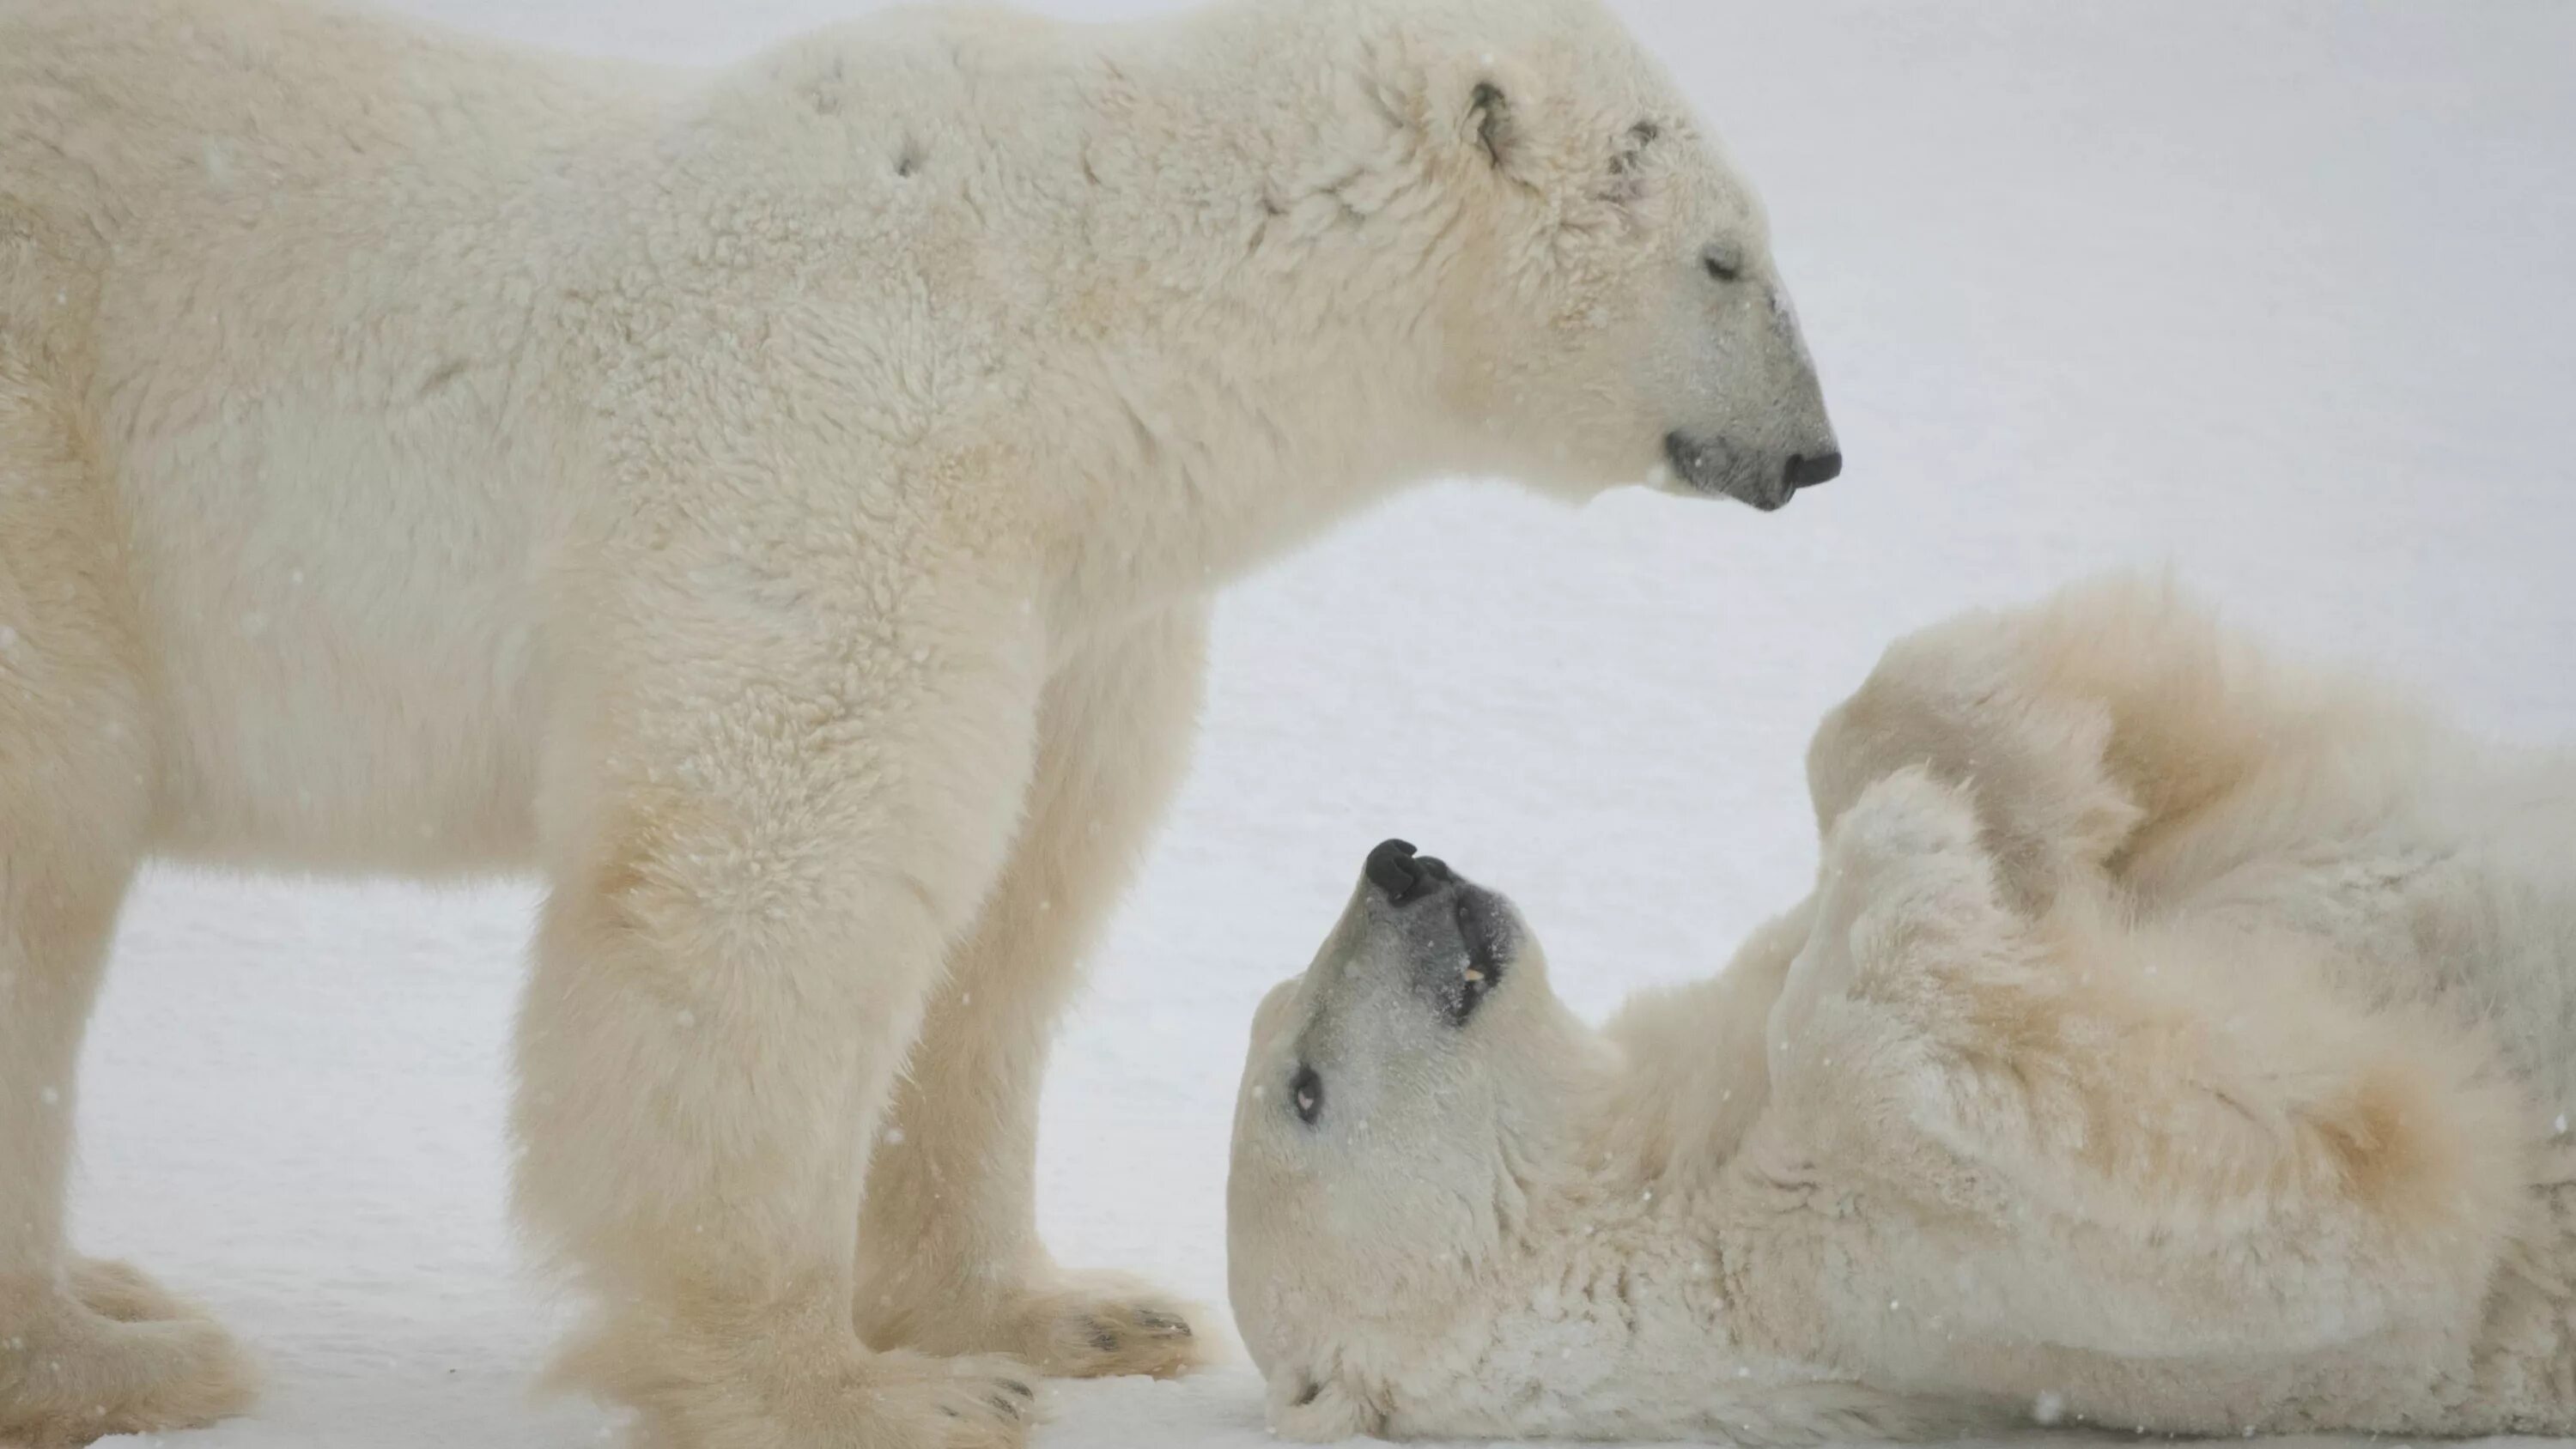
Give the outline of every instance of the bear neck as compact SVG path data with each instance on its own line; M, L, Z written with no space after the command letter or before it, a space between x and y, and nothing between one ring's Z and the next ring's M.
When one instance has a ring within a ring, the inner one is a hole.
M1525 1218L1508 1246L1498 1307L1459 1320L1472 1345L1458 1344L1444 1358L1477 1365L1444 1414L1502 1402L1519 1405L1492 1429L1532 1437L1588 1432L1615 1420L1629 1436L1647 1438L1806 1436L1805 1416L1828 1406L1783 1387L1816 1382L1816 1343L1798 1303L1813 1287L1796 1281L1811 1205L1781 1185L1784 1146L1758 1123L1735 1129L1722 1151L1635 1130L1632 1113L1648 1065L1626 1055L1614 1069L1575 1087L1575 1109L1543 1151L1547 1165L1534 1174Z
M1087 236L1106 239L1065 272L1054 291L1109 289L1118 299L1095 333L1072 337L1082 365L1064 370L1064 418L1102 419L1054 454L1072 519L1058 573L1063 619L1108 622L1201 594L1262 564L1411 483L1484 465L1442 399L1438 251L1454 228L1418 138L1387 111L1383 33L1402 20L1371 0L1240 0L1189 16L1177 36L1151 31L1107 43L1086 101Z
M1741 1247L1728 1212L1704 1187L1640 1188L1625 1164L1570 1169L1531 1203L1531 1217L1509 1267L1490 1280L1501 1296L1458 1322L1460 1340L1431 1355L1433 1361L1468 1371L1396 1390L1393 1400L1415 1405L1425 1424L1483 1424L1483 1431L1529 1438L1597 1434L1604 1423L1617 1423L1624 1438L1734 1438L1775 1412L1778 1385L1807 1371L1765 1350L1736 1299Z

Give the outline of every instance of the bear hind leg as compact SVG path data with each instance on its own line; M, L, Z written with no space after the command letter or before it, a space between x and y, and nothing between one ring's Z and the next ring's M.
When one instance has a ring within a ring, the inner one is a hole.
M116 553L69 404L45 383L47 364L0 306L0 1441L53 1448L115 1433L156 1432L198 1425L241 1411L252 1396L252 1374L225 1332L130 1268L81 1260L67 1252L64 1211L79 1049L102 976L117 911L148 837L151 809L149 731L135 631L116 587ZM22 244L0 233L0 304L31 262Z

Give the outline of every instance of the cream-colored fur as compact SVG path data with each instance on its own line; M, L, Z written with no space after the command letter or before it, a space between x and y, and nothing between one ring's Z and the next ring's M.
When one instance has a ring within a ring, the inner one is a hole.
M1464 884L1403 907L1368 882L1313 968L1264 1003L1239 1109L1230 1228L1234 1305L1284 1435L1719 1437L1756 1442L1935 1436L2035 1419L2196 1434L2341 1430L2413 1435L2576 1432L2576 1155L2566 1129L2576 1035L2576 761L2478 743L2367 683L2273 659L2157 584L2092 584L2026 610L1966 617L1902 641L1817 734L1809 769L1826 846L1817 888L1708 983L1646 997L1597 1034L1561 1009L1525 926L1487 932L1484 998L1462 1026L1428 1011L1459 957L1419 922L1483 891ZM1281 1106L1289 1080L1323 1107L1311 1124Z
M646 1442L692 1449L1005 1445L1026 1420L1029 1373L1173 1373L1197 1356L1185 1311L1132 1284L1058 1272L1032 1233L1033 1104L1051 1027L1082 954L1187 757L1210 589L1415 478L1491 469L1573 496L1639 478L1776 507L1834 445L1754 204L1658 70L1593 0L1246 0L1147 25L1072 27L985 9L889 12L706 74L580 62L273 0L0 0L0 1433L50 1442L200 1421L238 1406L248 1381L219 1331L149 1295L103 1301L61 1221L75 1058L122 890L141 858L412 875L526 867L551 883L519 1044L519 1203L600 1304L569 1371L639 1408Z

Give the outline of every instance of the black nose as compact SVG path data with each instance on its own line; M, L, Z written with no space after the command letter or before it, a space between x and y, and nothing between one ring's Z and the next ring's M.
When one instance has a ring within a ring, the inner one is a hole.
M1842 471L1843 459L1838 450L1814 455L1792 455L1784 466L1783 481L1793 491L1832 480Z
M1393 905L1404 905L1455 879L1455 874L1439 858L1419 855L1413 845L1400 839L1389 839L1376 846L1367 857L1364 868L1364 877L1382 892Z

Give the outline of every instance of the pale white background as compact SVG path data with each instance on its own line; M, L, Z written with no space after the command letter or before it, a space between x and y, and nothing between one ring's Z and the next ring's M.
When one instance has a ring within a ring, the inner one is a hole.
M2576 737L2576 6L2557 3L1980 4L1621 2L1762 186L1847 448L1849 473L1779 516L1636 493L1566 512L1492 484L1452 484L1381 511L1228 600L1197 774L1106 947L1049 1092L1042 1212L1065 1259L1142 1270L1211 1302L1221 1298L1224 1140L1243 1027L1263 987L1303 964L1371 842L1401 832L1518 895L1550 944L1564 993L1596 1013L1639 985L1713 970L1739 931L1801 889L1813 855L1798 766L1806 729L1893 633L1971 602L2017 598L2106 564L2170 565L2264 628L2411 680L2500 737ZM534 896L526 887L436 891L160 876L139 892L91 1052L78 1231L87 1249L130 1255L212 1302L268 1359L274 1381L259 1417L171 1441L175 1449L526 1449L594 1443L609 1423L590 1408L528 1401L551 1310L521 1269L501 1213L503 1040ZM410 0L418 11L536 42L663 59L720 60L849 8L832 0ZM1172 1449L1260 1445L1258 1384L1237 1366L1187 1384L1065 1387L1039 1449ZM1142 14L1154 5L1045 0L1063 15Z

